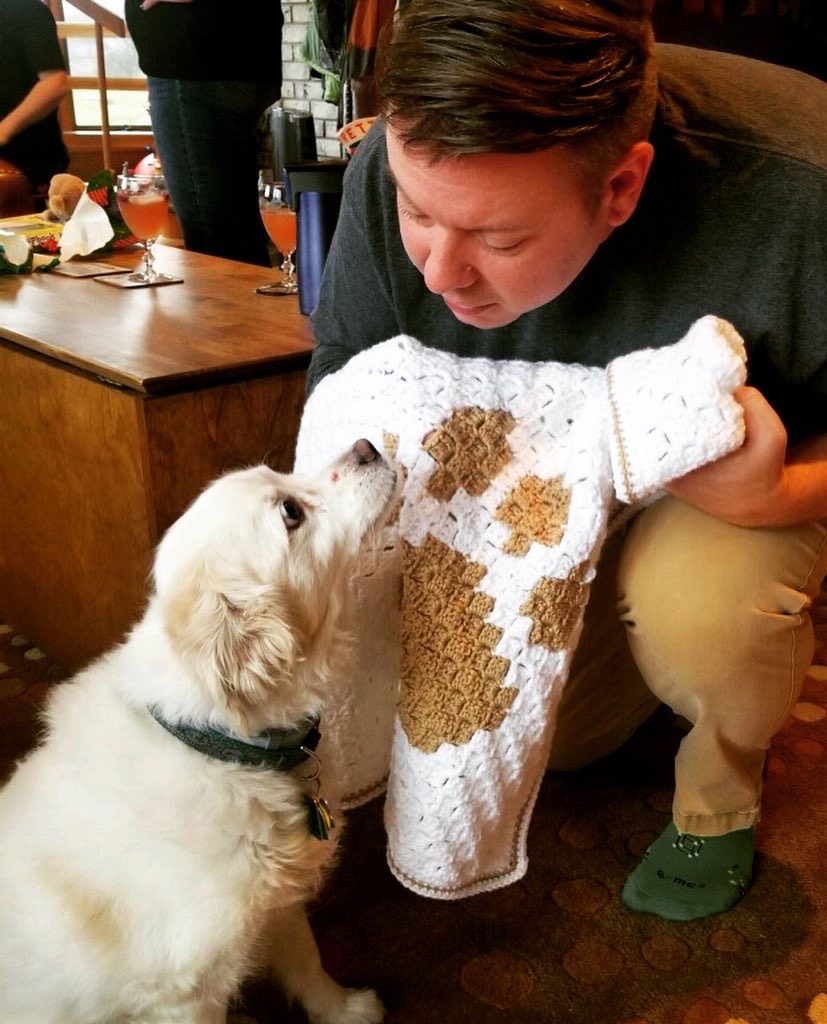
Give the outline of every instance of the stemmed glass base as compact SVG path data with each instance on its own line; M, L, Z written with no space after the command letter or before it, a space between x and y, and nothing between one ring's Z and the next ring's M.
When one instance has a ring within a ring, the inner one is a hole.
M144 248L144 253L141 265L138 270L129 275L127 279L132 282L146 284L159 284L178 280L171 275L155 271L154 256L152 246L154 239L141 241Z
M257 294L273 295L289 295L297 293L298 287L294 263L292 259L293 250L284 257L280 268L282 273L281 281L257 287L255 290Z

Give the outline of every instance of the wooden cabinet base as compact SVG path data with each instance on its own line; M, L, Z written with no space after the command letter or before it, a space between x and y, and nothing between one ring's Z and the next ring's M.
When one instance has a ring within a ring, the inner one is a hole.
M146 598L151 554L162 533L210 479L227 470L262 461L280 470L290 470L304 395L304 369L153 397L110 385L12 345L0 343L0 372L4 397L0 405L0 610L7 621L45 649L68 670L74 670L119 640L140 614Z

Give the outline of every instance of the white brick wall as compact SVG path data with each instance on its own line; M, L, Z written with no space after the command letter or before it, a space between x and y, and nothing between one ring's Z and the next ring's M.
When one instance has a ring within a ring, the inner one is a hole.
M345 154L336 136L338 112L337 106L323 101L323 82L319 77L311 77L310 68L300 59L299 52L310 16L310 3L306 0L282 0L284 23L282 39L282 103L284 107L312 112L314 120L319 158L340 158Z

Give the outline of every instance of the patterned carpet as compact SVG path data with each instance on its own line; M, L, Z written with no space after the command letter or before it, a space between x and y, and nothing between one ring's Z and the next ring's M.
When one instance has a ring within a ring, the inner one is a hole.
M649 843L669 821L672 758L681 733L669 714L657 713L621 752L576 775L547 775L530 831L528 875L516 886L456 903L425 900L406 891L390 876L385 864L379 800L350 814L340 864L313 910L313 922L327 967L342 983L375 986L388 1007L389 1024L827 1024L827 676L827 596L815 610L818 648L798 706L774 742L768 759L756 878L748 896L728 914L684 925L628 913L618 899L624 878ZM50 686L64 675L58 666L9 627L0 625L0 775L35 742L37 709ZM272 989L253 985L246 990L233 1024L299 1024L302 1015L287 1008Z

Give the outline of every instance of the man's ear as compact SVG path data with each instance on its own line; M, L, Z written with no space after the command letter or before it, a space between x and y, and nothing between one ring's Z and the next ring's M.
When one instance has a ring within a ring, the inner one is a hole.
M640 198L654 155L654 148L649 142L641 141L632 145L615 166L608 177L604 194L607 226L614 228L620 226L627 221L634 211Z

